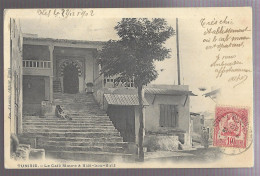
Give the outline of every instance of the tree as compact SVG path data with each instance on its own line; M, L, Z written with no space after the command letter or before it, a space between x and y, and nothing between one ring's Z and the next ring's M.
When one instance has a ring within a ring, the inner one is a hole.
M154 61L162 61L166 58L170 58L170 49L167 49L164 45L166 40L171 37L174 33L173 28L168 25L165 19L157 18L152 19L142 18L124 18L116 25L114 29L116 30L118 35L121 38L118 40L111 40L106 43L103 48L100 54L100 62L102 67L101 72L106 76L110 76L119 75L123 80L127 80L134 79L134 84L138 91L139 109L139 117L140 125L138 139L139 139L138 143L139 153L138 151L139 160L142 161L144 160L143 144L143 132L144 128L143 111L143 98L142 96L143 86L146 85L157 78L158 74L155 68Z

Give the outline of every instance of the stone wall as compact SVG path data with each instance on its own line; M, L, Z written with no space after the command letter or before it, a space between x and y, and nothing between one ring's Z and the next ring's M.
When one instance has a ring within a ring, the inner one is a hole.
M144 147L146 147L148 152L157 151L176 151L178 150L179 142L178 136L164 135L146 135L144 139Z
M21 133L22 131L22 105L23 107L22 100L22 90L23 92L22 85L23 83L22 78L22 59L23 41L19 20L17 19L12 19L10 20L11 22L10 26L11 31L10 40L11 44L10 51L11 49L10 56L10 62L9 83L11 96L10 97L10 115L9 113L11 124L11 133Z
M48 46L38 45L28 45L24 44L23 47L23 60L39 60L50 61L50 55Z

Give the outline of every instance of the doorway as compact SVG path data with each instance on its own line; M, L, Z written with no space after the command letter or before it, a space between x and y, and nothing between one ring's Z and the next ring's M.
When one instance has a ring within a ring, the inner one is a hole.
M108 110L107 112L116 129L118 130L123 138L124 142L135 142L135 111L134 106L125 106L109 105Z
M64 93L74 94L79 92L79 86L78 69L72 64L67 65L64 69L64 73L63 82Z
M23 78L23 112L24 114L33 115L40 114L41 108L41 104L45 99L45 83L44 76L34 76L24 75Z

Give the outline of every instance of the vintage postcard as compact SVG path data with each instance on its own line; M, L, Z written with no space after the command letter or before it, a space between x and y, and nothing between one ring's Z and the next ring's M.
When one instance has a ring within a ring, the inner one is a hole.
M5 167L22 169L61 168L198 168L254 167L253 118L253 69L252 40L252 9L248 7L232 7L230 8L189 8L101 9L5 9L4 14L4 90L5 102L4 130Z

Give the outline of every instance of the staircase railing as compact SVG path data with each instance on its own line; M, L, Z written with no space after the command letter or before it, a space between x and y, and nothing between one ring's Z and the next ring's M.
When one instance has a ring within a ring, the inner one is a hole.
M94 81L94 92L97 92L97 90L104 88L104 75L102 74L98 76Z

